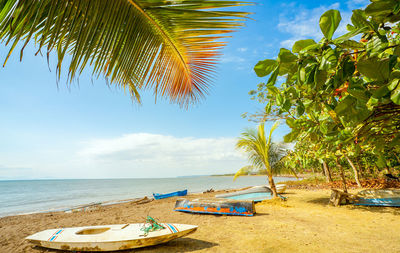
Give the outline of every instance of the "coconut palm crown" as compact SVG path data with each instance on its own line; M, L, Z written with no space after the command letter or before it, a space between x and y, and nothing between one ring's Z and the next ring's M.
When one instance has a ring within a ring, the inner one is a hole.
M4 66L9 57L19 43L22 47L20 54L21 60L25 48L29 42L34 41L38 48L37 54L45 53L48 59L51 52L56 52L58 61L56 67L59 79L64 60L68 58L68 80L70 81L79 76L87 66L91 65L90 69L95 77L105 76L109 82L128 89L133 98L140 102L139 89L152 89L156 97L168 97L171 101L184 105L196 102L206 94L215 70L215 64L220 54L220 50L225 44L221 39L226 38L226 34L241 26L249 13L232 11L226 11L226 7L243 6L251 3L240 1L208 0L50 0L0 0L0 38L6 45L10 45L9 53L4 62Z
M272 191L274 197L277 197L276 187L273 178L273 165L281 158L283 154L282 149L271 141L273 132L279 125L279 121L275 122L270 131L268 138L265 134L264 123L261 123L258 127L258 131L254 129L248 129L242 133L236 144L236 148L239 149L244 150L248 156L248 159L252 166L246 166L239 170L235 175L234 179L238 176L242 175L245 172L256 169L259 170L266 170L269 182L270 187Z

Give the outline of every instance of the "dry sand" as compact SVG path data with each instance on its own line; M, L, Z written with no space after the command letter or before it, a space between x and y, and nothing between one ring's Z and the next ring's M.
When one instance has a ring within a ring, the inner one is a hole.
M176 198L165 199L144 204L127 203L103 207L97 210L73 213L50 213L5 217L0 219L0 252L4 253L25 252L62 252L36 247L25 241L24 237L42 230L51 228L109 224L142 223L147 214L157 218L162 222L192 224L199 225L198 230L187 237L181 238L162 245L124 252L314 252L400 252L400 208L394 208L342 206L338 207L327 206L330 193L328 190L297 190L289 189L287 193L288 200L285 204L275 203L261 203L256 205L257 215L253 217L223 216L191 214L172 211ZM216 193L206 193L200 197L212 197ZM189 198L199 197L198 195Z

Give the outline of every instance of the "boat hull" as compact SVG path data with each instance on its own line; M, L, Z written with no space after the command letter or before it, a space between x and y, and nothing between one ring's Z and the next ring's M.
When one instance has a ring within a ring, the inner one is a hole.
M245 190L233 192L231 193L221 194L214 196L217 198L233 199L238 200L251 200L255 202L260 202L264 200L272 199L272 191L268 186L262 185L260 186L255 186ZM278 184L276 185L277 193L279 194L283 193L286 189L286 185L282 184ZM282 198L284 197L279 196Z
M400 190L398 189L380 189L376 190L364 190L358 193L357 196L358 197L354 203L354 205L373 206L399 207L400 207Z
M159 199L163 199L177 196L186 196L187 194L187 188L186 190L173 192L171 193L163 194L153 193L153 197L157 200Z
M196 199L192 200L182 199L177 199L174 210L176 211L193 213L208 214L226 215L245 216L252 216L256 213L255 208L254 201L250 201L246 200L245 201L229 200L216 200Z
M197 226L180 224L172 224L162 223L167 228L160 230L151 232L146 236L144 236L144 232L139 229L144 225L142 224L128 224L99 226L68 228L54 229L46 230L27 237L26 239L35 245L47 248L72 251L114 251L138 248L160 244L193 233L197 228ZM105 232L90 234L80 233L80 231L100 231L100 230Z

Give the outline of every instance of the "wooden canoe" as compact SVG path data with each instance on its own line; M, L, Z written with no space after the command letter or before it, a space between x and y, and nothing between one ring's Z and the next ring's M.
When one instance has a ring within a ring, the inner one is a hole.
M156 200L161 199L177 196L186 196L187 194L187 188L186 190L173 192L165 194L153 193L153 196Z
M209 214L229 215L246 216L252 216L256 213L255 208L254 201L242 200L241 201L235 200L222 200L214 199L210 200L204 199L196 199L192 200L184 199L177 199L174 210L177 211L194 213Z
M165 229L149 232L146 236L141 229L144 224L130 224L110 225L51 229L42 231L26 237L27 240L36 245L47 248L74 251L113 251L131 249L155 245L167 242L174 239L187 235L195 231L198 227L193 225L177 224L161 223Z

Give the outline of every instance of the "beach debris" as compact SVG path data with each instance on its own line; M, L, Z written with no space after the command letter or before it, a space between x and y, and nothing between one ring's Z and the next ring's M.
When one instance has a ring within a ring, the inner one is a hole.
M103 204L100 202L95 202L97 203L93 203L82 205L76 206L69 209L65 210L65 213L71 213L85 211L83 212L95 210L99 209L99 207Z
M174 210L177 211L194 213L207 214L229 215L244 216L252 216L256 213L255 208L254 201L244 200L231 200L223 199L225 200L217 199L195 199L191 200L185 199L177 199Z
M148 203L153 201L155 199L151 199L146 196L146 197L136 200L132 201L131 204L135 204L138 205Z
M203 194L206 193L210 193L216 191L212 188L209 189L203 192Z
M144 223L142 229L141 227L141 231L144 231L144 235L143 236L145 237L151 232L159 230L165 229L165 227L155 219L150 216L147 216Z

